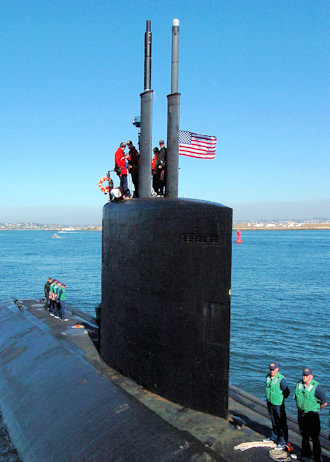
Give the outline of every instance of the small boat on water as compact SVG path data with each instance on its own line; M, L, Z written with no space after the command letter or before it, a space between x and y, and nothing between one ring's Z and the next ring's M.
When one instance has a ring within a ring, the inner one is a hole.
M63 238L57 235L59 234L56 233L52 235L52 238L56 238L60 239Z
M70 227L68 228L62 228L59 232L59 234L66 233L74 233L75 231L75 229Z

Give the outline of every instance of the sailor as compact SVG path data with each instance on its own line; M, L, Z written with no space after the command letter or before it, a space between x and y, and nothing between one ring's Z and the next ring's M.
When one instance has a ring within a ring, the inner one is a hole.
M57 281L55 286L54 289L54 300L55 308L54 312L55 318L59 319L59 310L58 295L59 289L61 285L61 282L59 281Z
M68 319L66 317L65 307L66 303L65 301L66 299L66 284L62 282L58 290L58 300L59 316L62 321L68 321Z
M129 156L130 160L128 161L129 173L131 174L133 185L134 183L134 192L133 197L139 198L139 194L138 174L139 162L139 156L140 156L137 150L134 146L131 140L127 140L127 146L129 150Z
M273 441L277 443L276 450L282 450L285 448L288 438L288 430L284 400L288 397L290 392L286 381L283 375L279 371L279 367L277 362L271 362L269 365L269 372L266 377L266 394L267 406L272 425L272 432L271 437L263 441Z
M159 191L160 181L160 177L161 171L158 171L156 167L158 156L159 151L158 147L154 147L153 150L154 156L152 160L151 166L153 178L153 182L152 184L154 192L154 195L157 195Z
M50 285L52 281L52 279L50 276L44 286L45 304L44 303L45 310L49 309L50 301L49 299Z
M294 398L298 409L298 421L300 430L302 437L302 460L308 460L312 455L309 439L311 437L313 444L313 461L321 461L321 448L319 439L320 431L320 425L319 410L327 406L327 402L325 393L319 384L314 378L312 370L307 367L303 369L302 376L302 380L297 381Z
M160 150L158 154L158 160L157 158L156 168L159 173L160 180L159 189L159 195L164 195L165 178L166 174L166 166L167 154L167 150L165 147L164 140L161 139L159 142Z
M115 166L117 174L120 178L120 188L122 192L124 199L130 199L131 197L130 191L128 187L127 180L127 174L128 172L127 167L127 163L130 159L128 155L125 154L126 143L122 142L117 150L115 154Z
M56 285L56 279L53 279L51 284L50 285L50 291L49 295L50 303L50 307L49 312L50 310L50 315L53 316L55 315L55 296L54 292Z

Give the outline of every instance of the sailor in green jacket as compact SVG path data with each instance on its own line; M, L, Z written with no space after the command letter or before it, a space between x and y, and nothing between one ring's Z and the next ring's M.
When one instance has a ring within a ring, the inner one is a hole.
M53 291L54 297L54 304L55 306L54 311L54 315L56 319L59 319L60 317L59 308L58 297L58 293L61 286L61 282L59 281L57 281L55 286L54 287Z
M266 393L267 405L272 425L272 432L271 437L263 441L273 441L278 444L275 449L282 450L285 448L288 438L288 431L284 399L288 397L290 392L286 381L283 375L279 371L279 367L277 362L271 362L269 365L269 372L266 377Z
M62 282L58 290L58 300L59 316L62 321L68 321L68 318L66 318L66 314L65 310L66 302L65 303L66 297L66 284Z
M296 402L298 410L298 421L302 438L302 460L308 460L312 453L309 441L311 437L313 444L313 455L314 461L321 462L321 448L319 439L320 429L320 424L319 411L327 405L326 395L321 387L313 377L313 373L311 369L307 367L303 369L302 380L298 381L296 386L294 398Z
M50 303L50 309L49 309L51 317L52 316L54 316L55 308L55 297L54 290L56 286L56 279L53 279L52 283L50 285L50 291L49 295Z

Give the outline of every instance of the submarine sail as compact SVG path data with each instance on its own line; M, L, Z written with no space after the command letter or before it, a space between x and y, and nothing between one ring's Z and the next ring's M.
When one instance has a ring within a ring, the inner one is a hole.
M103 207L102 264L101 356L106 363L150 390L186 407L223 417L228 416L228 398L231 266L232 210L217 203L177 198L179 116L172 111L179 111L180 95L172 77L172 98L168 98L168 143L170 154L167 167L170 174L166 184L168 190L165 198L149 198L149 178L140 198L118 203L110 202ZM172 72L178 72L178 41L179 25L176 19L171 32L176 35L172 41L172 64ZM141 140L150 131L151 123L144 127L144 118L141 118ZM147 155L141 148L141 157Z

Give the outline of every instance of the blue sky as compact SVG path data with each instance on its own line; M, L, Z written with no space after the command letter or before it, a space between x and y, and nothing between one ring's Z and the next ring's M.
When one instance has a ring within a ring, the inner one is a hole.
M39 0L31 1L3 0L1 4L0 66L1 70L0 150L1 156L0 191L0 221L32 221L71 224L100 223L105 196L97 189L98 180L114 165L113 154L122 140L137 140L137 130L132 124L132 117L140 113L140 94L143 90L143 65L145 21L150 18L152 33L152 88L155 92L153 110L153 136L155 146L161 137L166 139L167 95L170 91L171 28L173 18L180 19L180 49L179 90L181 94L181 129L218 136L216 160L202 160L180 157L179 195L219 202L234 208L234 220L330 217L329 170L329 1L260 0L174 1L119 2L100 0Z

